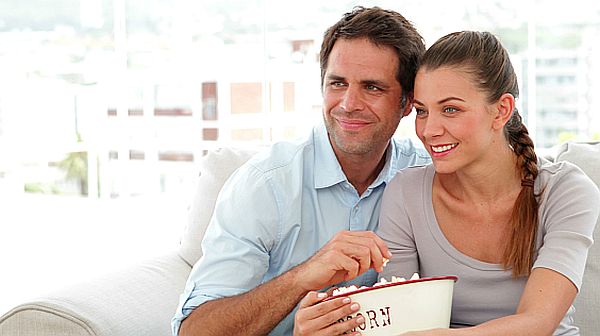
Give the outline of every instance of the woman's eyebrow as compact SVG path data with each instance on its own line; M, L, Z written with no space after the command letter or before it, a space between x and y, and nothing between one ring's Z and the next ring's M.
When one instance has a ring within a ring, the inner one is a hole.
M455 100L463 102L467 102L463 99L458 97L451 96L440 100L436 103L439 104L437 105L445 103L449 101ZM424 105L422 106L426 105L417 99L413 99L413 104Z
M465 100L461 98L457 97L455 97L451 96L443 99L437 102L438 104L442 104L449 101L453 100L457 100L463 102L465 102Z

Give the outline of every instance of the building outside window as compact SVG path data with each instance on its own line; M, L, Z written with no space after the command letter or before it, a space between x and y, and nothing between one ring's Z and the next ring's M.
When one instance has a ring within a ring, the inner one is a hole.
M378 6L399 11L415 24L429 45L447 33L459 30L488 30L500 37L512 56L522 93L517 103L540 151L569 140L592 141L600 138L600 2L574 0L566 4L554 0L436 1L280 1L268 0L230 1L123 0L35 1L3 0L0 4L0 172L0 200L16 200L36 196L65 197L65 205L82 196L99 201L114 201L148 196L164 206L172 198L177 206L189 201L202 156L210 150L225 146L262 148L274 142L302 136L321 119L321 99L318 54L324 29L355 5ZM401 122L396 136L415 137L411 115ZM77 170L64 162L85 158L83 173ZM0 213L0 230L7 221Z

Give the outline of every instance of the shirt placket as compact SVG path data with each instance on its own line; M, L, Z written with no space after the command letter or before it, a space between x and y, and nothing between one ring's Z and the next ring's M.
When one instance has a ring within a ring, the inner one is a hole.
M349 225L349 229L353 231L361 230L366 230L368 225L368 220L364 219L365 211L365 207L369 196L373 190L369 188L359 197L355 190L352 188L354 192L354 197L352 201L352 206L350 210Z

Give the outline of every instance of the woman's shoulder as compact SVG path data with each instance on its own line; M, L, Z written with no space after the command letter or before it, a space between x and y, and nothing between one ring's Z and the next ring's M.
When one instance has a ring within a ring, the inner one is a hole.
M538 169L540 170L540 174L559 175L564 174L568 174L573 172L578 173L580 172L583 173L576 165L570 162L566 161L562 161L554 162L556 161L551 161L545 158L538 158Z
M403 195L402 198L413 198L423 194L430 190L435 170L432 164L427 164L425 165L413 166L399 170L388 184L384 193L396 197Z
M600 191L593 181L579 167L572 163L564 161L556 162L552 162L545 160L539 162L539 178L536 182L536 192L542 194L542 208L550 209L559 208L559 209L568 208L573 211L577 211L577 209L596 208L600 201Z
M598 192L598 189L590 178L576 165L570 162L566 161L552 162L545 159L540 159L538 163L540 183L540 187L546 189L560 186L562 188L566 187L570 189L579 188L589 189L593 193Z
M398 170L393 178L390 182L391 185L398 184L403 184L401 185L418 183L429 177L433 178L433 174L435 171L433 165L430 163L428 164L413 166Z

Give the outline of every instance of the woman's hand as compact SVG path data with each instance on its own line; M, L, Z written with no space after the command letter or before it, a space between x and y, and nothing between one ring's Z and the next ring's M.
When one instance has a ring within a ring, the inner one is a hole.
M351 331L364 322L364 317L360 316L356 318L348 318L354 313L358 311L359 307L358 303L352 303L350 299L346 297L342 297L322 302L327 297L327 293L322 293L311 291L301 300L299 308L295 316L294 332L294 336L315 335L340 335L346 333L350 335L360 335L360 333Z
M420 331L414 331L401 334L400 336L440 336L451 335L451 330L449 329L445 329L437 328L439 329L435 329Z

